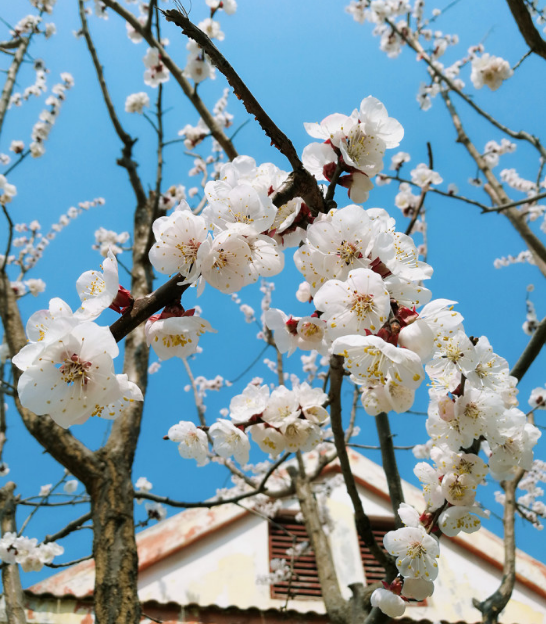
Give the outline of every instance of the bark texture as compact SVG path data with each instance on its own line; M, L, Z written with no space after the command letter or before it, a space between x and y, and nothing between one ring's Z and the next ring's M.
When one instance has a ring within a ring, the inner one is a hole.
M11 624L26 624L23 595L18 564L4 564L2 568L2 577L3 591L7 620ZM15 510L16 506L14 496L15 483L9 481L0 491L0 520L2 535L8 532L12 532L16 533Z

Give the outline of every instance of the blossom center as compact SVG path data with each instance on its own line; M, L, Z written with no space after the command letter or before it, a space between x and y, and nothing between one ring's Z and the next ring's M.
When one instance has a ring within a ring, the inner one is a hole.
M66 358L60 368L62 380L68 384L75 383L79 381L82 385L86 385L90 379L89 370L93 363L80 360L79 355L73 354L70 358Z
M417 542L412 542L409 546L407 550L407 556L412 559L419 558L426 554L426 549L421 542L415 541Z
M198 250L200 245L200 241L196 241L192 238L186 243L180 243L175 246L181 253L185 260L193 262L196 259Z
M351 311L355 313L358 319L361 320L365 319L369 313L373 311L373 295L369 294L360 294L356 293L352 301Z
M163 335L162 339L163 345L168 348L180 346L184 347L192 340L186 337L182 334L172 335L174 334ZM158 338L156 336L156 341Z
M357 247L355 243L351 243L347 241L343 240L339 246L337 250L337 254L342 261L347 265L349 265L353 263L355 259L362 258L362 255Z

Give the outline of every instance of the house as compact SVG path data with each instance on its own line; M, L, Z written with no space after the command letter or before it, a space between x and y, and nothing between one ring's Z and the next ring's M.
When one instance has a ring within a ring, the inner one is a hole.
M209 509L203 508L186 510L140 532L137 537L139 557L139 593L143 606L144 622L159 621L167 623L189 622L197 624L275 624L282 621L315 624L328 623L311 552L293 561L294 581L269 585L257 583L258 577L270 574L270 559L285 556L286 547L305 540L305 526L297 521L296 500L286 500L273 523L242 506L230 504ZM503 548L501 539L482 528L477 534L442 539L440 571L434 595L422 603L409 606L399 623L474 623L480 621L480 614L472 605L472 598L484 599L498 587L502 573ZM48 624L91 624L94 569L91 559L66 569L25 590L28 622ZM326 503L334 528L330 535L338 577L345 596L350 597L349 584L355 582L370 583L380 577L356 534L351 503L338 477L332 483L332 492ZM516 586L510 603L501 617L503 624L546 624L546 566L518 550ZM393 522L385 477L381 467L354 451L350 451L350 460L364 506L378 536L391 528ZM423 501L420 489L403 482L406 501L421 510ZM322 480L334 479L341 471L335 462L324 470ZM309 463L317 460L317 452L305 456Z

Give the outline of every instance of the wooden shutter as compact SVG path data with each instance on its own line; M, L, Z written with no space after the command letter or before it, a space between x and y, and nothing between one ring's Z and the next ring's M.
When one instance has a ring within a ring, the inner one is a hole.
M271 594L272 598L286 599L287 597L301 599L312 598L321 599L321 592L315 556L313 550L309 549L301 557L295 557L292 564L293 574L291 579L271 586ZM305 525L294 520L294 516L283 515L275 518L273 523L269 523L269 535L270 559L285 559L290 566L293 558L285 552L291 548L295 545L309 541Z
M359 544L364 570L367 585L384 580L384 570L376 560L359 536ZM394 530L394 521L387 519L375 519L371 518L372 531L377 542L386 553L383 544L383 536L389 531Z
M295 545L310 541L304 524L295 521L295 514L283 514L275 518L273 522L269 522L269 537L270 559L284 559L293 569L292 579L271 585L271 597L279 599L321 599L322 596L315 556L310 547L302 556L292 558L286 551ZM384 579L384 571L359 537L359 544L367 585ZM394 523L392 519L378 518L370 518L372 530L379 545L383 548L383 537L389 531L394 529ZM408 605L426 605L426 600L419 603L408 603Z

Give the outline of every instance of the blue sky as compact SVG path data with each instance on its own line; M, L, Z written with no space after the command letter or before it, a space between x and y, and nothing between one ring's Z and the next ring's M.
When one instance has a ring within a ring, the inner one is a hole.
M358 25L344 11L344 3L327 0L241 0L235 16L219 16L226 39L218 45L278 126L291 138L300 153L309 141L302 122L318 121L334 111L349 114L368 94L379 98L406 129L400 149L412 154L406 172L427 159L426 142L431 141L435 167L447 183L456 183L463 194L485 202L486 194L466 183L476 172L462 146L455 143L455 133L442 102L436 99L431 111L421 112L415 98L420 82L426 80L425 68L408 49L393 61L380 52L369 24ZM49 298L59 295L74 307L77 303L75 281L83 271L97 267L102 258L91 247L95 229L131 230L134 201L125 171L114 164L121 148L107 116L84 40L72 36L79 27L76 2L58 0L54 14L45 21L55 21L58 32L50 41L36 40L31 49L32 57L46 60L50 88L65 70L73 74L76 85L69 93L40 160L27 159L8 179L18 187L18 197L9 207L15 223L38 219L45 230L72 205L101 196L107 203L82 215L58 235L30 276L45 279L48 290L36 300L27 296L21 303L25 317L46 306ZM542 277L536 268L523 264L495 270L493 259L523 250L523 243L502 215L481 215L478 208L429 194L426 204L430 263L435 271L429 285L435 297L456 300L469 335L487 334L495 350L513 365L529 340L520 328L525 318L525 297L528 284L536 285L532 298L540 319L546 308ZM188 383L182 362L170 360L151 378L140 445L135 462L134 477L145 476L154 484L154 492L182 500L202 500L230 482L228 472L214 464L198 470L192 461L180 459L175 445L161 439L171 425L181 420L197 419L191 393L181 390ZM139 139L134 152L146 188L155 186L155 135L145 119L122 111L126 96L147 90L153 102L156 93L142 82L146 44L134 45L126 36L124 23L113 14L108 21L90 18L91 29L113 99L125 128ZM199 303L205 317L219 332L202 338L203 353L191 362L195 374L234 380L263 348L255 338L257 326L247 325L235 302L209 288L198 302L192 290L184 300L186 308ZM445 65L464 55L469 46L483 41L487 51L516 63L527 50L502 0L460 0L435 27L460 36L460 44L446 53ZM544 127L540 103L544 101L546 85L536 79L545 61L530 56L498 92L473 90L466 67L462 75L475 101L512 128L539 134ZM62 472L23 429L11 404L8 414L8 439L4 457L23 497L36 494L41 484L57 481ZM30 131L43 107L43 98L10 110L0 141L0 151L6 152L12 139L29 140ZM234 141L239 152L284 168L289 166L251 119ZM172 78L165 88L166 138L175 138L182 127L199 119ZM173 184L197 185L186 173L193 164L180 143L165 148L164 189ZM292 266L276 282L273 305L298 315L308 310L293 297L301 278ZM238 384L207 396L207 415L211 422L253 375L276 381L261 362ZM396 443L404 445L425 442L424 416L391 416ZM469 134L480 150L491 139L499 141L503 136L455 98ZM27 534L40 537L59 528L82 511L45 511L29 524ZM534 152L521 142L515 154L505 156L499 169L516 167L521 176L534 179L538 163ZM394 206L395 185L374 188L365 207L385 207L405 229L406 221ZM520 385L521 408L525 411L530 390L544 384L545 355L541 355ZM546 546L537 541L535 530L519 522L518 546L546 562ZM95 449L101 444L107 423L92 419L72 432ZM169 54L183 66L186 58L185 39L173 25L162 23L162 34L170 39ZM65 540L66 560L86 555L90 547L86 531ZM198 87L202 98L212 107L226 86L221 76ZM27 12L25 4L0 0L0 13L12 24ZM375 425L361 409L359 443L376 444ZM402 474L413 483L413 454L401 450L399 460ZM227 109L235 116L233 131L249 117L232 95ZM259 287L249 285L239 296L259 312ZM196 23L207 15L204 0L193 0L190 16ZM480 498L496 515L503 509L493 501L494 483ZM21 90L33 81L33 71L27 66L18 78ZM423 387L414 409L426 410L426 391ZM25 586L51 573L47 569L24 580ZM288 370L298 371L299 353L286 362ZM342 189L335 195L340 206L350 203ZM485 526L498 532L500 523L493 517ZM117 315L108 310L101 321L111 323ZM448 6L448 0L439 0L429 8ZM379 462L379 453L370 451L369 456ZM514 200L524 196L512 191ZM4 27L0 39L8 38ZM538 444L544 457L544 442Z

